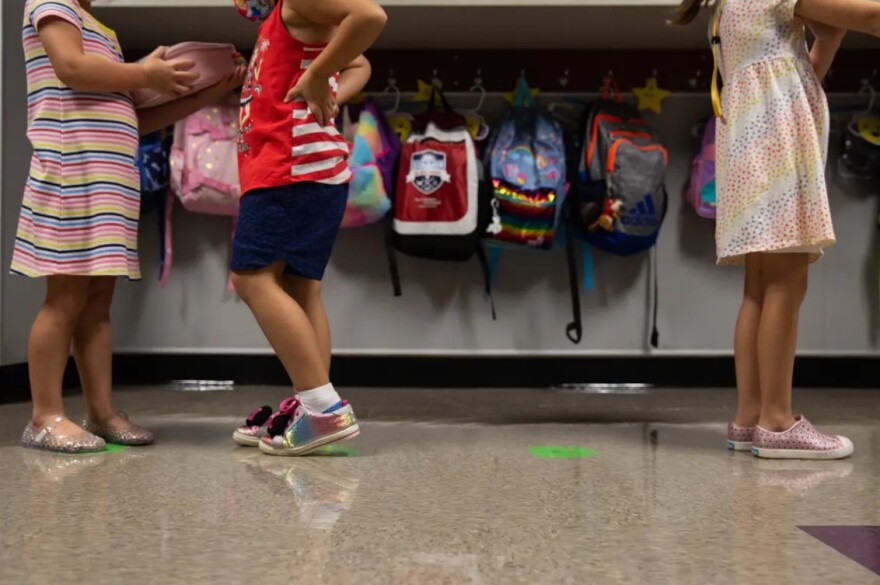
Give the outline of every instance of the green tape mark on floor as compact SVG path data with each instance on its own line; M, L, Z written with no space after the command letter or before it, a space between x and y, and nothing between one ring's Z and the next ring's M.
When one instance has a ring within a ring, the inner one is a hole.
M343 457L355 457L359 455L358 449L353 447L333 446L326 446L315 451L314 454L320 456Z
M539 458L552 459L580 459L592 457L596 455L596 451L580 447L572 446L534 446L529 448L532 455Z
M107 454L123 452L129 449L130 447L125 445L111 444L107 443L104 449L99 451L90 452L82 453L73 453L72 455L82 456L93 455Z

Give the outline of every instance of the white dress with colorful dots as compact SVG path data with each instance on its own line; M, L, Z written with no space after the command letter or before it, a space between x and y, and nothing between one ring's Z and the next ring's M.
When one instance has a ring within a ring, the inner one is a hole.
M797 0L726 0L720 17L721 71L724 79L723 102L724 117L717 129L717 180L718 190L716 239L719 264L742 264L747 254L765 252L807 252L813 262L821 257L823 248L835 243L825 179L829 129L829 113L825 94L809 60L804 23L794 12Z

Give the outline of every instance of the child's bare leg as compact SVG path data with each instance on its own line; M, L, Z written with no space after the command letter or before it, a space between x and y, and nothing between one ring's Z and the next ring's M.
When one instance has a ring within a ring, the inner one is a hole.
M742 427L752 427L757 424L761 410L761 391L758 358L758 333L763 301L763 290L760 269L760 256L750 255L746 259L744 294L736 325L734 345L738 402L735 424Z
M83 310L73 337L74 354L87 406L87 430L112 443L130 445L148 445L154 441L152 432L132 424L128 418L115 410L112 403L112 331L110 317L110 309L115 289L116 277L96 277L91 279L86 306Z
M112 334L110 318L110 309L117 279L110 277L91 278L87 301L73 335L73 350L86 402L89 419L96 422L104 422L116 416L112 403Z
M321 282L286 273L283 278L283 288L303 309L309 320L315 333L321 355L328 373L331 361L331 333L321 293L322 289Z
M46 299L33 324L28 343L28 363L33 405L32 422L36 428L40 429L51 423L55 417L64 415L62 396L63 377L69 357L73 333L87 301L90 277L68 276L47 276L47 290ZM59 434L69 434L79 432L79 428L68 420L56 427Z
M329 375L315 330L302 307L282 287L284 264L280 262L258 271L233 273L233 282L237 292L253 313L260 327L298 389L303 390L315 389L329 384Z
M806 294L808 281L809 259L808 254L760 254L761 279L764 293L758 337L758 357L762 403L759 425L766 430L778 432L789 429L795 422L792 410L792 388L800 309Z

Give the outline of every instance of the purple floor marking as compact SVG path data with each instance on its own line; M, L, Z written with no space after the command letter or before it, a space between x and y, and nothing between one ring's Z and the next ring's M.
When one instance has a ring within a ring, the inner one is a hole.
M830 547L874 572L880 575L880 526L800 526L799 528Z

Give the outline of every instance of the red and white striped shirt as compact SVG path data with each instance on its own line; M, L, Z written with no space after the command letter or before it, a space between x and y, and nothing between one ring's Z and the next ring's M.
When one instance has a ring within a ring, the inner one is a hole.
M349 149L344 139L337 130L333 121L327 126L319 126L304 100L285 104L284 97L327 45L307 44L292 37L282 19L282 1L278 1L272 15L262 24L242 92L240 120L239 155L239 169L242 195L256 189L271 188L299 182L314 182L328 184L344 184L352 179L348 164ZM329 80L334 98L338 88L338 74Z

